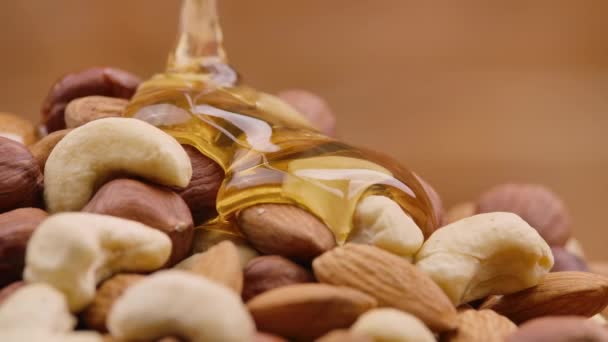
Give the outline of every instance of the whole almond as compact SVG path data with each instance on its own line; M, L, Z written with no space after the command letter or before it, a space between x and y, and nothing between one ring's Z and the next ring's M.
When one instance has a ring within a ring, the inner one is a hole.
M64 129L62 130L56 131L44 137L29 147L31 153L38 163L41 171L44 172L45 165L48 158L54 148L72 129Z
M0 136L0 213L8 211L13 209L25 207L36 207L40 206L42 198L42 187L43 177L37 162L26 147L22 144Z
M256 249L266 254L273 254L304 261L310 260L334 247L336 243L332 232L320 221L316 217L304 210L292 205L278 204L259 204L242 210L237 217L238 224L242 232Z
M374 342L374 340L369 337L354 333L348 330L344 330L340 329L341 330L336 330L332 331L318 339L314 342Z
M315 338L335 329L347 328L364 312L376 306L376 299L353 289L322 284L296 284L271 290L253 298L247 304L258 329L285 337L299 339L310 339Z
M224 172L218 164L204 155L195 148L187 145L182 145L190 158L193 172L189 185L185 188L177 191L187 204L191 211L196 224L200 224L217 215L216 206L216 198L220 187L224 179Z
M504 184L491 189L481 195L477 203L477 213L500 212L510 212L518 215L536 229L549 245L554 246L563 246L571 236L570 225L570 217L564 204L558 196L543 186L530 184Z
M280 256L261 256L251 260L248 264L244 271L244 277L243 300L247 301L259 294L280 287L300 283L314 282L314 278L310 272L301 266L287 259Z
M101 96L87 96L70 101L65 110L65 120L67 128L75 128L83 125L91 121L108 117L121 117L128 103L126 99Z
M145 276L137 274L118 274L103 282L96 292L93 302L86 308L82 314L82 317L87 327L102 332L107 332L106 321L108 315L113 305L120 296L125 292L127 288L133 285L139 281L145 278Z
M0 112L0 136L19 142L27 146L33 144L37 139L36 129L32 123L26 119L14 114Z
M493 297L481 305L481 309L490 309L507 317L517 324L542 316L576 315L590 317L602 311L608 304L608 278L596 274L585 272L556 272L547 274L539 285L519 292L499 297Z
M223 241L203 253L199 253L191 256L174 267L180 269L187 270L206 277L211 280L219 283L233 290L240 295L243 287L243 273L241 265L239 253L236 246L231 241Z
M100 188L88 204L84 207L82 211L119 217L140 222L164 232L172 239L172 254L167 264L172 265L184 259L190 251L193 239L193 222L189 209L181 197L168 189L130 179L118 179L107 183Z
M517 326L507 318L498 314L491 310L465 310L458 313L457 324L457 330L444 334L439 341L446 342L501 342L512 333L517 330Z
M455 328L457 315L455 308L445 294L428 276L404 259L373 246L352 244L347 244L327 252L314 260L313 269L317 279L321 282L341 286L351 287L367 294L377 299L380 306L396 308L415 315L434 331L443 331Z
M562 247L554 246L556 247L551 247L552 253L554 257L554 264L551 270L552 272L575 271L579 271L588 272L589 270L587 265L585 261L577 256L571 253Z
M608 342L608 330L604 327L597 323L584 317L572 316L561 316L559 317L545 317L532 320L520 326L518 330L509 336L505 341L508 342L571 342L575 341L586 342Z
M47 217L47 213L40 209L34 208L22 208L0 214L0 287L21 279L25 263L25 257L27 244L34 231L43 220Z

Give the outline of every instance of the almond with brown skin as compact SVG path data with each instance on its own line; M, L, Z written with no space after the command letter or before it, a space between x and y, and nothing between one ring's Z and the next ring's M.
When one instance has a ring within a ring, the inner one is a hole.
M83 125L91 121L103 118L112 117L121 117L125 109L128 104L128 100L117 98L101 96L87 96L70 101L65 110L65 120L67 128L75 128Z
M82 211L119 217L140 222L164 232L172 239L172 254L167 264L173 265L186 257L190 250L193 238L193 221L189 210L182 198L171 190L157 186L130 179L118 179L107 183L100 188L88 204L84 207Z
M65 129L63 130L56 131L44 137L29 147L31 153L38 163L40 168L41 172L44 172L45 165L48 158L54 148L72 129Z
M457 315L456 309L445 294L428 276L404 259L378 248L366 245L347 244L325 253L313 261L313 268L316 278L321 282L341 286L351 287L367 294L377 299L380 306L391 307L405 311L414 315L424 322L431 329L438 332L449 330L455 328Z
M608 330L604 327L597 323L584 317L574 316L562 316L560 317L545 317L532 320L520 326L518 330L509 336L505 341L508 342L571 342L575 341L586 342L608 342Z
M42 196L42 187L43 177L37 162L28 150L24 145L6 138L0 137L0 213L8 211L13 209L25 207L37 207L41 205Z
M498 314L491 310L465 310L458 313L457 324L457 330L446 333L441 337L440 341L445 342L502 342L508 336L517 330L517 326L507 318Z
M500 212L510 212L518 215L536 229L549 245L554 246L563 246L571 236L570 225L570 217L564 204L558 196L543 186L531 184L504 184L491 189L481 195L477 203L477 213Z
M542 316L574 315L590 317L602 311L608 304L608 278L596 274L585 272L555 272L547 274L540 284L534 287L515 293L498 297L492 297L481 305L481 309L491 309L507 317L517 324Z
M376 299L353 289L322 284L296 284L274 289L255 297L246 304L249 309L258 329L285 337L299 339L313 339L335 329L347 328L363 313L376 306Z
M234 244L229 241L223 241L203 253L196 254L184 260L174 267L176 268L190 271L203 276L211 280L221 284L233 290L240 295L243 287L243 273L241 265L239 252Z
M128 72L119 69L107 67L94 67L78 72L69 74L58 80L51 88L42 106L42 115L46 131L49 133L66 128L64 117L64 112L66 107L69 102L77 98L94 95L98 95L128 99L132 97L137 87L141 81L138 77Z
M11 295L15 292L22 287L26 285L27 284L23 281L17 281L6 286L1 289L0 290L0 305Z
M33 124L28 120L14 114L0 112L0 136L16 141L25 145L30 145L36 142L37 138L36 130Z
M585 261L577 256L571 253L564 248L555 246L551 248L554 259L554 265L550 272L576 271L588 272L589 269Z
M99 288L98 288L93 301L82 313L82 317L87 327L102 332L107 332L106 321L108 315L113 305L116 301L126 290L130 286L145 278L145 276L137 274L118 274L103 282Z
M285 258L276 256L260 256L250 261L244 271L244 286L242 296L245 302L259 294L280 287L300 283L305 283L314 282L314 278L310 272L301 266Z
M352 332L348 330L334 330L314 341L317 342L374 342L374 340L366 336L359 335Z
M34 231L43 220L47 218L47 213L40 209L34 208L21 208L0 215L0 286L4 286L21 279L25 263L25 257L27 244Z
M187 145L182 145L190 158L193 172L191 180L189 184L186 188L177 190L180 195L187 204L191 211L196 224L202 223L208 219L213 217L217 214L215 206L217 194L224 179L224 172L219 165L209 158L204 155L195 148Z
M319 220L314 216L306 211L293 205L279 204L259 204L245 209L239 212L237 218L238 225L253 247L266 254L274 254L297 260L308 261L336 246L335 239L331 231Z

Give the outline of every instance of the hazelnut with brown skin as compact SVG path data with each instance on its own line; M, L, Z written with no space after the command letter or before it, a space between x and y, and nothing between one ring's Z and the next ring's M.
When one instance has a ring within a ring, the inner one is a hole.
M24 207L37 207L41 205L41 199L43 178L37 161L25 146L15 141L6 138L0 137L0 213L14 209Z
M117 179L103 185L91 200L82 210L86 212L109 215L137 221L165 232L172 240L172 254L167 264L173 265L186 257L190 251L193 239L193 223L191 214L186 204L180 196L168 189L131 179Z
M500 212L510 212L518 215L536 229L549 245L554 246L563 246L570 237L571 233L570 228L570 217L564 204L559 197L544 186L532 184L505 184L494 187L482 194L478 200L477 205L477 213Z
M48 133L58 130L66 128L66 124L64 118L64 114L67 104L74 99L94 95L107 96L128 99L132 97L141 81L137 76L123 70L107 67L94 67L78 72L69 74L58 80L51 88L43 104L41 112L42 112L43 123Z
M566 250L565 248L555 246L551 248L554 259L554 265L550 272L575 271L589 272L589 268L584 260Z

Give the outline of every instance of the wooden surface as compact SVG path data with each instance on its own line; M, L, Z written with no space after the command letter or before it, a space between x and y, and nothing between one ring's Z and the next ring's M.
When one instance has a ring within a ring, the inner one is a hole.
M506 180L544 183L563 196L574 216L575 232L593 258L608 258L605 212L608 200L608 80L608 1L498 1L443 1L261 0L220 0L227 48L231 61L251 84L268 91L297 87L313 90L328 99L339 117L339 133L345 140L389 152L432 182L448 205L474 198L481 190ZM0 41L3 47L0 62L0 110L17 112L34 119L48 87L60 74L94 65L115 65L146 77L163 68L166 55L173 43L179 1L119 0L0 1Z

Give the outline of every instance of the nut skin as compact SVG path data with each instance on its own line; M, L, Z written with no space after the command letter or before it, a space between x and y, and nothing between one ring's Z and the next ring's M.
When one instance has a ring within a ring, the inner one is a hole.
M477 213L500 212L511 212L518 215L536 229L549 245L554 246L563 246L571 236L570 225L570 217L564 204L559 197L544 186L532 184L504 184L495 187L487 191L480 196L477 203Z
M30 152L37 162L39 166L42 173L44 173L45 165L47 160L53 149L72 129L65 129L63 130L56 131L44 137L29 147Z
M42 188L43 178L38 164L36 160L25 146L17 142L6 138L0 137L0 213L14 209L24 207L39 207L42 202Z
M375 307L377 303L375 299L370 296L356 290L346 287L340 287L323 284L311 283L313 284L296 284L273 289L253 298L247 302L247 306L255 322L258 329L288 338L310 340L321 336L332 330L347 328L363 313Z
M569 252L563 247L553 247L551 248L554 259L554 265L550 272L575 271L589 272L589 269L585 261L577 256Z
M33 144L37 139L37 134L34 125L29 121L15 114L0 112L0 136L5 136L21 143L27 146Z
M19 289L26 285L27 284L23 281L17 281L6 286L1 289L0 290L0 305L10 296Z
M136 76L128 72L119 69L107 67L94 67L79 72L68 74L57 81L51 88L42 106L41 114L47 131L49 133L66 128L66 124L64 118L64 114L66 107L71 100L82 97L94 95L98 95L128 99L132 97L141 80Z
M137 274L117 274L102 283L97 290L93 302L82 312L82 318L87 328L95 329L100 332L107 332L106 319L113 305L124 292L131 286L145 278L145 276Z
M257 332L253 342L287 342L287 340L286 340L281 337L266 333L261 332Z
M68 104L65 110L65 120L67 128L73 128L81 126L91 121L108 117L120 117L128 104L127 100L121 98L117 98L100 96L88 96L73 100Z
M40 209L34 208L21 208L0 215L0 287L21 279L23 270L25 265L25 256L27 244L33 232L43 220L47 218L47 213Z
M565 342L576 341L599 342L608 342L608 330L604 327L597 323L584 317L576 316L562 316L560 317L550 316L536 319L521 325L517 331L507 337L506 342Z
M336 119L331 109L326 101L320 97L308 91L297 89L290 89L288 90L284 90L278 93L278 97L285 101L297 110L312 123L312 125L328 136L335 136L336 126Z
M250 261L244 271L244 286L242 296L245 302L259 294L280 287L300 283L307 283L314 282L314 278L310 272L301 266L281 256L272 255L270 256L260 256Z
M301 261L308 261L333 248L336 244L334 237L330 230L320 221L316 217L304 210L292 205L278 204L259 204L241 210L237 216L237 222L242 232L256 249L265 254L274 254Z
M173 265L186 257L190 251L194 235L192 218L189 209L180 196L168 189L131 179L117 179L107 183L99 189L92 199L82 210L86 212L109 215L136 221L157 229L167 234L172 242L172 253L167 265Z
M426 192L431 204L437 224L437 228L443 226L446 222L446 217L445 212L441 198L437 191L429 183L416 174L415 175Z
M224 172L219 165L209 158L204 155L195 148L187 145L182 145L190 158L193 172L189 185L185 188L177 191L187 204L191 211L196 224L202 223L208 219L214 217L217 213L215 207L217 194L221 184L224 179Z

